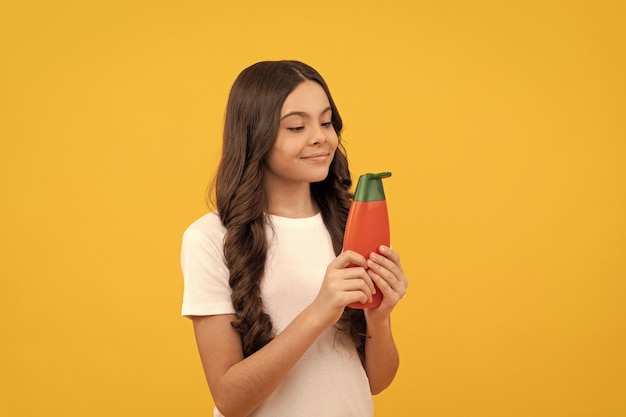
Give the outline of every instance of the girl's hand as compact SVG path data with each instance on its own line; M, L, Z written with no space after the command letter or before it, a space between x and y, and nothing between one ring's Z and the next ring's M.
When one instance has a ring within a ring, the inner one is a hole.
M376 291L370 274L366 271L367 265L366 259L358 253L349 250L341 253L328 267L320 291L311 306L315 308L326 327L330 327L338 321L347 305L354 302L368 302L372 300L373 293Z
M382 245L379 247L380 254L372 253L367 261L367 273L382 293L383 297L380 307L365 309L366 318L369 320L386 319L400 299L405 296L408 285L408 281L404 274L399 255L389 247Z

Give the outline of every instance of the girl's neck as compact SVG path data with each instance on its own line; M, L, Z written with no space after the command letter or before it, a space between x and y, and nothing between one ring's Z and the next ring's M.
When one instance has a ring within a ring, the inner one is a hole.
M287 190L285 189L279 190L268 190L269 204L268 213L276 216L292 218L303 218L315 216L319 211L317 205L311 196L310 185Z

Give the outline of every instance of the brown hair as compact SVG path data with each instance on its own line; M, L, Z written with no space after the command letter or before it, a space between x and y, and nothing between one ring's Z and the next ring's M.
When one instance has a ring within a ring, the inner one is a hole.
M261 297L260 284L263 278L267 251L267 240L265 230L268 199L263 184L266 156L271 149L279 129L280 112L287 97L299 84L306 80L317 82L325 91L331 106L333 126L339 138L342 127L342 121L326 83L315 69L299 61L265 61L254 64L242 71L235 81L231 89L226 110L222 154L214 184L217 211L226 230L224 245L225 260L230 272L229 283L232 290L232 302L237 316L232 324L241 336L244 355L249 356L273 339L274 335L271 319L264 309ZM323 181L311 184L312 195L320 209L323 220L331 236L335 253L339 254L342 250L344 230L352 195L349 190L352 183L346 155L340 139L328 175ZM365 323L363 311L346 308L336 327L343 333L351 336L363 358Z

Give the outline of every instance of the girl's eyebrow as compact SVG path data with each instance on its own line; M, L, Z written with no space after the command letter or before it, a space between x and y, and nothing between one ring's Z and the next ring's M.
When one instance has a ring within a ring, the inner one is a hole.
M298 116L306 118L310 118L310 116L308 113L299 111L293 111L282 116L280 119L281 120L291 116ZM320 115L324 115L327 112L332 110L330 106L328 106L322 111Z

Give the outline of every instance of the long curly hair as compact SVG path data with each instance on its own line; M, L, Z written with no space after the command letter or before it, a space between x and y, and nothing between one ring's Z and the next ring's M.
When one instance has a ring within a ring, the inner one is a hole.
M257 351L273 339L274 333L271 319L264 309L260 286L264 273L267 252L266 219L268 200L264 186L265 159L272 147L278 133L281 109L288 95L301 83L308 79L318 83L325 91L331 106L333 126L339 138L339 144L329 169L328 176L323 181L311 184L312 195L320 209L322 217L331 237L334 250L337 255L341 252L346 221L352 196L350 189L352 183L346 153L341 141L342 120L325 81L315 69L299 61L265 61L254 64L242 71L231 88L225 115L222 155L212 188L215 193L215 206L225 228L224 255L230 274L229 280L236 317L232 324L241 337L245 357ZM364 358L365 319L362 311L346 308L336 327L341 334L349 336L356 346L360 356Z

